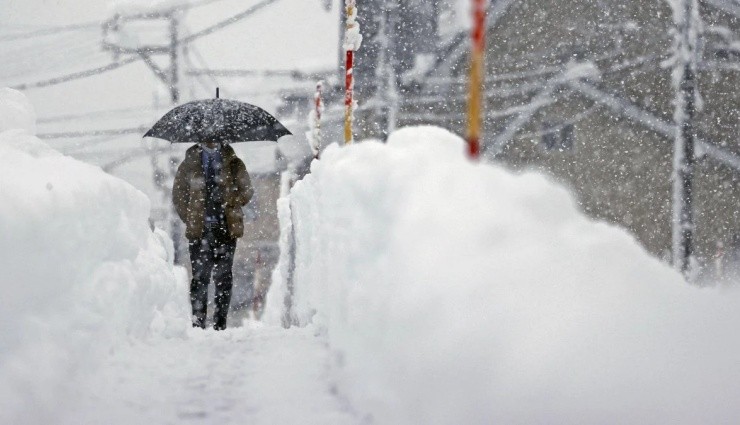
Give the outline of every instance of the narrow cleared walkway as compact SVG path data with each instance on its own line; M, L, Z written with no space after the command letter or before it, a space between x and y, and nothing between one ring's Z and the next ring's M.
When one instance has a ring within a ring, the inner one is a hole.
M299 424L356 424L360 422L338 395L329 377L329 352L321 337L314 336L312 329L285 329L250 323L244 327L228 329L223 332L192 330L187 339L160 340L133 345L111 355L94 376L78 386L79 394L71 394L67 417L59 419L65 424Z

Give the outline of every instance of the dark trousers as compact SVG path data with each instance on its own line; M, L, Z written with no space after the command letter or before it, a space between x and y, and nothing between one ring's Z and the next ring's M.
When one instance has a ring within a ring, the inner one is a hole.
M212 274L215 290L214 329L219 330L225 329L230 302L233 280L232 268L236 243L236 239L231 239L222 228L207 228L203 238L199 240L189 240L189 248L193 277L191 282L190 293L193 326L205 328L207 311L208 286Z

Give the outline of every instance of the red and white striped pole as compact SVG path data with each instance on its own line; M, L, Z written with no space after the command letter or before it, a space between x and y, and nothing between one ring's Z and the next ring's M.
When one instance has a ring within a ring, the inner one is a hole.
M473 159L478 159L480 155L480 142L482 131L482 113L483 108L482 95L482 91L484 72L484 60L486 8L486 0L473 0L473 25L471 33L472 46L471 51L468 106L468 120L467 143L469 156Z
M345 86L345 110L344 133L345 144L351 144L353 141L353 136L352 123L353 119L354 89L353 69L354 61L354 51L350 50L346 50L346 63Z
M362 39L359 24L356 22L357 14L356 0L345 0L346 12L346 22L345 35L343 47L346 52L345 77L345 110L344 133L345 144L349 144L353 143L353 133L352 126L354 118L355 101L354 96L354 52L359 49Z

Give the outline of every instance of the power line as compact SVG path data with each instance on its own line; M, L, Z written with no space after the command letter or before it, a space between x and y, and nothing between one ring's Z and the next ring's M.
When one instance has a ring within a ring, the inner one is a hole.
M243 19L265 7L279 0L263 0L263 1L251 7L246 10L220 22L188 36L180 40L179 43L186 44L204 36L208 35L225 27L233 24Z
M66 155L75 155L82 154L81 150L82 151L86 150L95 145L109 142L127 136L125 135L118 135L110 136L107 135L94 137L83 141L77 140L72 145L68 146L62 146L61 143L58 146L55 142L55 148L59 151Z
M308 72L297 70L257 70L235 69L204 69L193 69L187 72L188 75L206 75L224 77L241 77L256 76L260 77L279 76L284 76L302 80L314 80L324 78L329 74L333 73L333 70L312 72Z
M74 80L88 77L99 74L116 69L139 60L139 57L129 57L129 58L100 67L74 73L59 77L33 83L22 84L12 87L17 90L25 90L31 88L37 88L55 85Z
M37 134L37 137L41 139L55 139L70 138L96 136L107 136L131 134L141 133L142 134L148 130L150 126L141 126L137 127L116 129L92 130L88 131L64 132L44 133Z
M12 87L21 90L50 86L95 75L115 69L141 59L140 57L129 57L129 58L100 67L82 71L62 76L36 82L20 84ZM263 1L238 14L182 39L178 42L185 44L212 33L241 20L278 0L263 0ZM35 36L52 34L60 32L90 28L100 25L97 23L83 23L57 27L49 28L28 32L21 34L14 34L6 36L0 40L5 39L11 40L31 36ZM204 0L196 4L187 5L187 7L197 7L212 3L221 0Z
M201 54L199 50L195 44L188 46L189 51L192 51L196 59L200 62L201 66L208 67L207 63ZM207 75L212 82L213 84L218 85L218 82L214 75L208 74ZM193 70L192 66L191 68L191 72Z
M79 68L80 63L88 63L93 60L98 63L104 63L110 61L106 56L105 59L99 50L99 45L96 41L89 42L85 41L81 43L74 43L37 48L32 45L20 51L33 51L33 56L25 56L21 61L15 58L20 55L10 52L0 52L0 58L6 65L0 73L0 78L6 80L21 77L28 81L30 75L37 75L54 70L58 72L59 68Z
M213 86L209 86L206 81L204 81L203 75L195 75L195 79L200 86L207 92L211 91L212 87L218 87L218 84L213 77L210 77L213 83ZM191 70L193 68L193 64L188 54L183 56L187 65Z
M141 19L154 19L167 18L171 16L175 13L203 6L223 0L202 0L198 2L184 3L178 5L174 5L167 7L163 7L158 10L154 10L129 14L115 13L115 17L111 20L107 21L108 24L117 20L121 21L125 21Z
M218 2L224 0L200 0L202 1L190 3L187 7L189 9L200 7L213 3Z
M57 33L73 31L84 29L100 28L100 22L88 22L84 23L52 27L46 28L28 32L11 34L2 36L0 36L0 41L9 41L13 40L57 34Z
M88 118L105 116L114 115L118 118L121 114L134 112L139 113L144 113L155 112L166 108L157 108L150 106L140 106L138 107L132 107L89 112L83 113L58 115L38 118L37 123L41 124L72 120L82 118Z
M41 40L35 39L18 41L11 44L0 44L0 55L5 63L4 65L19 65L34 60L41 63L51 55L60 56L68 56L70 52L83 48L93 52L102 53L100 49L98 40L88 35L72 34L64 34L48 40Z
M104 171L109 173L113 170L125 164L134 160L148 155L168 152L172 149L169 147L165 148L160 148L149 150L138 150L130 152L112 161L105 164L101 167Z

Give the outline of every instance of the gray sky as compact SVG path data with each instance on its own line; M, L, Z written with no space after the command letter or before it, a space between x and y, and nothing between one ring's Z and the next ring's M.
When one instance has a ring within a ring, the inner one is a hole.
M318 68L336 67L338 31L336 12L324 12L321 0L280 0L256 14L221 31L202 38L193 44L211 68L288 69L309 67ZM150 105L157 84L151 73L143 64L133 64L103 75L53 87L26 91L41 116L80 111L89 111L129 106ZM110 15L110 2L98 0L0 0L0 33L22 26L53 26L104 20ZM254 4L258 0L220 0L206 6L195 8L186 15L185 28L193 32L236 14ZM30 56L38 56L50 37L42 37L24 52L5 58L4 62L24 61ZM62 75L70 71L60 66L57 73L50 69L40 77ZM229 93L229 85L239 83L229 79L222 79L223 92ZM98 30L88 31L91 39L100 38ZM70 44L68 48L73 51L77 46ZM33 82L33 72L28 78Z
M193 43L208 67L220 69L324 69L336 67L339 30L337 0L331 12L324 11L323 0L279 0L255 14L219 32L204 37ZM39 133L131 127L154 122L161 112L150 110L157 96L164 108L168 102L163 86L143 63L137 62L111 72L50 87L25 90L40 118ZM0 84L15 84L19 82L34 82L109 63L113 58L98 48L102 31L94 27L83 32L0 42L0 61L8 68L21 70L13 82L0 80ZM105 21L111 14L110 2L103 0L0 0L0 35L52 26ZM124 152L141 151L145 145L138 134L107 140L49 140L49 144L63 152L98 165L104 165ZM224 97L233 97L273 110L279 98L270 92L286 82L281 80L220 78L218 82ZM259 0L216 0L208 5L192 9L185 15L184 30L195 32L236 14L256 4ZM146 157L112 171L150 195L156 203L157 196L151 186L151 168ZM274 157L274 145L258 143L240 147L245 162L254 169L261 169ZM184 98L213 96L213 87L207 91L190 79L181 86ZM282 138L279 146L287 151L304 148L301 141ZM93 112L133 108L133 111L92 115L86 118L62 118ZM313 88L314 82L305 82L309 88ZM261 95L248 95L257 90Z

